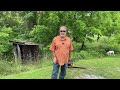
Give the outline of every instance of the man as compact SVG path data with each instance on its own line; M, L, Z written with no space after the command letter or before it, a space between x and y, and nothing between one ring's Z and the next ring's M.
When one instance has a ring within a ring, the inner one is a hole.
M67 28L66 26L61 26L59 30L60 35L57 36L53 38L52 42L50 46L50 50L52 51L53 55L53 66L52 77L50 78L55 79L57 79L59 70L59 68L61 68L60 72L59 79L64 79L66 75L66 71L68 64L68 60L70 60L70 56L71 52L73 49L72 42L70 38L66 36Z

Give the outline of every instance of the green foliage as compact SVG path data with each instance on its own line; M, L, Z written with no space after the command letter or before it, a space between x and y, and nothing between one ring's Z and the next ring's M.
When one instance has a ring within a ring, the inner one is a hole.
M36 25L30 33L31 38L32 36L31 41L32 41L43 44L44 45L46 45L51 42L51 37L50 39L51 35L51 32L49 28L43 25L37 25L37 27ZM48 35L48 33L49 33L49 34Z
M120 44L120 34L116 34L115 37L116 42L119 44Z
M87 59L89 57L89 53L85 51L81 51L79 52L75 52L72 54L72 58L77 59Z
M60 22L60 18L54 13L50 12L52 13L49 13L49 16L46 21L47 21L48 26L53 26L54 27L58 26L59 22Z
M12 34L13 30L12 32L12 28L8 27L8 28L4 26L4 27L1 28L0 35L0 41L1 39L0 46L0 54L3 54L1 53L6 52L10 50L9 47L10 49L10 45L9 40L13 37Z
M61 25L65 25L68 27L68 31L67 35L72 39L74 46L74 51L79 52L80 49L83 42L84 42L85 46L84 45L84 50L91 51L89 50L93 50L96 52L104 53L104 54L109 50L115 50L116 54L120 52L119 46L120 40L120 34L119 36L120 30L120 12L118 11L1 11L0 14L0 41L1 39L0 46L0 55L6 54L12 52L12 45L10 45L9 40L13 39L16 40L20 40L33 41L44 45L42 49L44 51L42 52L48 51L48 48L54 37L59 34L59 28ZM106 40L102 39L103 37L104 36L109 36L109 38L105 39ZM110 37L114 37L114 39L110 38Z
M78 51L79 52L81 47L81 43L78 43L74 41L72 42L74 49L74 51L77 52Z
M105 56L100 52L92 50L88 50L88 51L83 50L78 52L73 52L72 54L72 58L76 60L80 59L84 60L83 59L95 58L99 58Z
M75 20L77 21L73 24L75 27L75 28L73 32L74 32L73 35L74 40L78 42L83 41L84 41L86 34L86 24L81 20Z
M87 51L90 50L88 51L92 50L96 51L105 55L106 55L106 52L110 50L116 51L115 52L116 54L120 53L120 47L118 43L117 42L114 37L103 37L98 41L100 42L94 42L88 43L90 42L86 43L85 51L86 49Z

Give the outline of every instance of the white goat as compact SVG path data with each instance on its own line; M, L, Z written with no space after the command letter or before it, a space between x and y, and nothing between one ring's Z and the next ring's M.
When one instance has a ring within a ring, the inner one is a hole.
M115 57L114 51L108 51L107 54L109 56L114 55Z

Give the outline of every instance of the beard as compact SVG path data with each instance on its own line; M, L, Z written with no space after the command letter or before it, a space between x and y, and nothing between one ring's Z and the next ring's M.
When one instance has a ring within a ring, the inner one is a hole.
M61 38L63 38L67 35L61 35L60 34Z

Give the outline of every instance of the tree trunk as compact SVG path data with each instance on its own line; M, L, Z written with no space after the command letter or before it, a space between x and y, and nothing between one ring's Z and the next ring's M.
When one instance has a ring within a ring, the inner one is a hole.
M97 43L100 38L100 35L98 33L97 41Z
M31 17L28 21L28 27L30 31L34 26L35 25L37 25L37 12L35 11L33 12L31 13L33 13L33 17Z
M83 40L82 45L80 49L80 51L81 49L82 51L85 46L85 42Z

